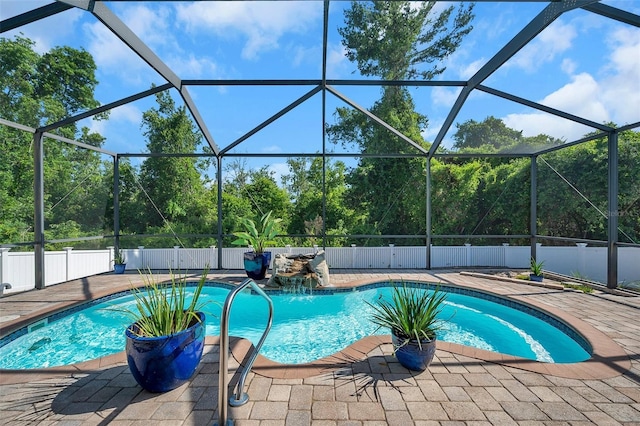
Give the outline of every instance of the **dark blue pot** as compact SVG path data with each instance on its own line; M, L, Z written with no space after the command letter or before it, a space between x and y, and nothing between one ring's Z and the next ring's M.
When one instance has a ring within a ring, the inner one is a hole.
M203 351L205 334L205 314L198 311L199 321L185 330L169 336L153 337L136 337L131 330L136 328L136 324L129 326L126 331L126 350L127 360L131 373L140 386L151 392L164 392L174 389L187 382L193 375L201 359Z
M126 264L114 264L114 273L117 274L123 274L126 268Z
M538 282L542 282L543 280L543 275L536 275L532 273L531 272L529 276L530 280L531 281Z
M257 254L254 252L244 252L244 266L248 277L254 279L261 280L265 278L266 272L270 264L271 260L271 252L264 252L261 254Z
M436 351L436 339L429 341L421 341L419 346L417 340L410 340L408 343L404 344L404 339L396 336L392 333L392 340L394 347L396 357L401 365L410 370L419 371L423 371L429 366L433 359Z

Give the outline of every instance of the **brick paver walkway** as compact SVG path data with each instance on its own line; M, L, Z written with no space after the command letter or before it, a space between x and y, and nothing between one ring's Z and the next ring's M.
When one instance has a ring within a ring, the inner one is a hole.
M629 367L601 379L571 378L525 370L460 354L457 350L438 350L434 362L427 371L420 373L409 372L396 362L389 343L374 346L364 357L306 378L300 373L250 373L247 382L250 401L242 407L228 409L236 425L345 425L536 425L640 425L640 302L638 297L625 297L599 293L591 295L462 276L456 272L388 271L335 271L331 280L338 284L374 279L384 279L389 276L468 285L484 290L510 294L553 309L559 309L591 325L617 343L626 354ZM142 390L134 381L121 354L112 357L100 367L76 373L3 373L0 377L0 424L13 425L107 425L210 425L217 422L218 378L218 347L216 338L208 338L203 361L191 382L165 394L152 394ZM46 289L0 299L0 316L26 315L41 312L53 304L94 297L117 288L114 275L103 275ZM238 281L243 277L236 271L228 274L211 274L217 278ZM231 356L229 375L234 378L239 363ZM589 377L589 363L583 363L585 377Z

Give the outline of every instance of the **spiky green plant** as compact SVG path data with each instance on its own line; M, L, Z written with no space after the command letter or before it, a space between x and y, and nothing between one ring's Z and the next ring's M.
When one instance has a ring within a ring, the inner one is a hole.
M537 262L535 258L531 257L530 263L530 267L531 273L537 276L542 276L543 274L543 269L544 261Z
M196 321L200 322L200 318L197 314L204 305L198 302L200 295L207 278L208 270L204 270L196 288L192 300L186 306L187 292L187 276L176 277L171 271L171 284L158 283L151 271L142 274L144 287L131 290L135 303L135 308L123 310L134 319L136 326L131 328L132 333L140 337L157 337L171 335L189 328Z
M245 227L245 231L234 232L233 235L238 238L232 242L233 245L252 246L256 254L262 254L268 243L269 244L275 243L274 239L278 233L277 225L283 219L271 217L272 211L269 211L261 217L259 230L254 221L248 218L241 219L241 223Z
M403 282L402 286L394 286L391 301L380 298L375 304L367 302L374 310L371 318L374 323L380 327L385 327L390 329L392 333L403 341L403 345L412 340L417 340L419 344L423 340L432 341L436 336L437 330L441 328L443 320L438 318L442 311L442 305L447 296L446 292L442 292L438 287L432 293L418 288L408 287Z
M121 249L116 249L114 252L114 258L113 260L114 264L125 264L126 262L126 257L123 250Z

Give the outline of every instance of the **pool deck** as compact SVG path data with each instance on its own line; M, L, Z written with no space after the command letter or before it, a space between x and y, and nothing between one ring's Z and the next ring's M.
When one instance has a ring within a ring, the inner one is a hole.
M544 364L440 342L434 361L426 372L411 372L400 366L394 358L388 337L373 337L362 340L340 353L309 365L283 366L259 357L246 382L250 399L246 405L228 410L235 425L265 426L278 425L356 426L397 425L588 425L640 425L640 297L607 294L597 291L592 294L489 279L481 275L462 274L458 271L390 270L331 270L331 283L337 286L349 286L389 279L415 280L462 286L510 297L544 309L561 318L585 336L594 347L594 357L589 361L573 364ZM0 424L7 425L150 425L211 425L218 421L219 346L216 338L208 337L203 360L191 381L175 390L162 394L152 394L141 389L132 378L122 353L70 367L32 371L0 371ZM106 274L0 298L0 334L61 308L99 297L141 283L137 274L117 275ZM228 369L232 383L238 380L239 367L250 345L246 341L234 339ZM210 279L238 283L244 279L244 271L210 272Z

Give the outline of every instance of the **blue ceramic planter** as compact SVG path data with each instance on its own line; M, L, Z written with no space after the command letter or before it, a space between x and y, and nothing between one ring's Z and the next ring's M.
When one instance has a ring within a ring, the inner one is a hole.
M114 264L114 273L119 274L123 274L126 268L126 264Z
M155 337L137 337L130 330L136 327L135 323L126 329L126 350L127 360L131 373L140 386L151 392L164 392L174 389L187 382L193 375L201 359L203 351L205 334L205 315L201 312L197 312L200 320L186 330L169 336Z
M419 371L423 371L429 366L433 359L436 351L436 339L429 341L421 341L419 346L416 340L410 341L404 345L404 340L392 334L392 340L395 351L395 355L401 365L410 370Z
M254 252L244 252L244 266L248 277L254 279L260 280L265 278L266 272L270 264L271 260L271 252L264 252L261 254L257 254Z

